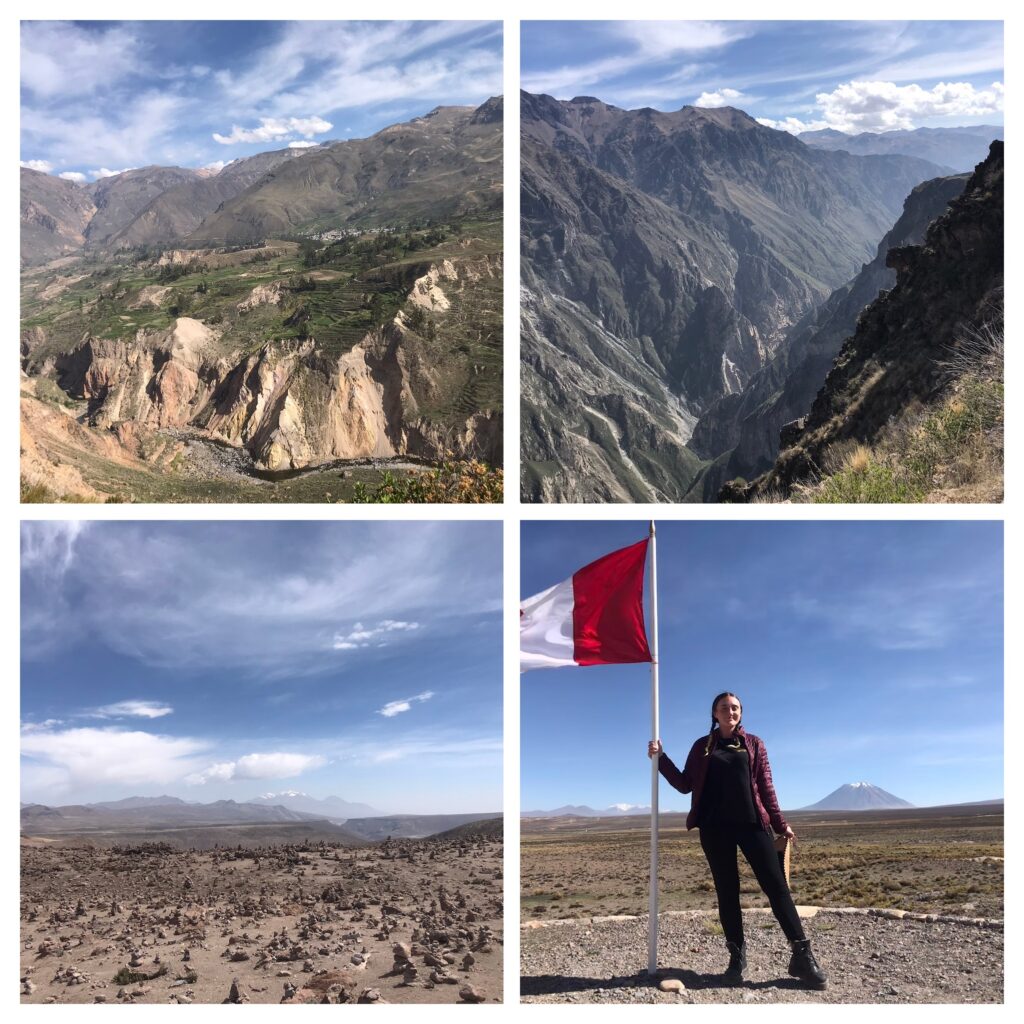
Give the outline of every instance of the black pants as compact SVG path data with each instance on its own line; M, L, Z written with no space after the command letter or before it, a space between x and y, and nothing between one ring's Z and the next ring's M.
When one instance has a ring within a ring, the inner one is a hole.
M744 938L740 901L740 889L737 859L737 847L743 852L759 884L769 900L772 909L787 938L791 941L803 940L805 935L778 859L772 837L758 825L700 827L701 844L709 864L716 889L720 919L727 941L742 945Z

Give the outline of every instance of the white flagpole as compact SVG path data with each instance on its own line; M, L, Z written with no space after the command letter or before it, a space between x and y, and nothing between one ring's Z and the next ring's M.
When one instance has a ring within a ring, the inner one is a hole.
M658 758L654 756L651 760L651 834L649 900L648 975L657 972L658 950L658 797L659 781ZM655 522L650 520L650 588L652 620L651 669L651 739L660 739L659 714L658 666L658 633Z

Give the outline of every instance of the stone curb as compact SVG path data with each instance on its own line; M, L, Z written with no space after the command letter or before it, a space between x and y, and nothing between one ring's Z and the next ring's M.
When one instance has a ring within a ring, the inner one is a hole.
M797 905L797 911L802 920L812 918L819 914L843 916L870 916L888 919L915 921L930 923L946 923L966 925L987 929L1002 930L1004 926L1003 919L990 919L938 914L928 914L885 908L822 907L818 906ZM584 926L646 920L648 915L612 915L587 918L572 918L521 922L521 931L527 931L558 927ZM686 918L693 919L717 916L717 911L713 910L663 911L658 918ZM744 908L743 914L770 914L770 908Z

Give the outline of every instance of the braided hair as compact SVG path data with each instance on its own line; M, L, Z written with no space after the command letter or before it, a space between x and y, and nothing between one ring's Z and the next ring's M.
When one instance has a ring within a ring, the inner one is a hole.
M718 724L714 714L718 703L725 697L734 697L741 706L741 722L742 718L742 704L738 695L730 691L724 691L716 696L713 700L711 710L711 724L710 729L705 747L705 756L709 756L714 746L715 741L716 731Z

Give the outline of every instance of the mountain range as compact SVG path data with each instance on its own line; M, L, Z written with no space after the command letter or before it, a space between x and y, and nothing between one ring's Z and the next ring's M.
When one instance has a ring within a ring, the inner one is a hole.
M344 817L337 813L341 809L371 809L369 805L351 803L332 796L319 801L295 790L279 794L266 794L249 802L220 800L209 803L191 802L169 796L128 798L91 804L53 806L31 803L20 806L22 834L49 836L129 833L135 835L175 830L284 825L313 825L338 841L378 842L388 838L422 838L476 822L500 818L501 812L419 815L415 814L350 816ZM286 804L301 805L312 810L300 810Z
M531 501L714 501L724 481L769 467L777 453L780 427L807 411L860 311L895 279L885 262L889 249L920 242L928 225L963 188L967 176L951 173L967 151L984 151L987 129L926 133L900 143L893 139L869 147L867 139L835 150L828 135L807 142L764 126L734 107L626 111L586 96L567 101L522 94L522 497Z
M986 157L991 141L1003 139L1003 127L994 125L965 126L934 128L927 127L910 130L894 130L878 133L866 132L851 134L829 129L802 132L795 136L807 145L832 150L840 150L859 155L901 154L918 157L939 165L946 165L956 172L970 171Z
M595 809L585 805L566 805L550 810L521 811L521 818L547 818L567 816L576 817L611 817L650 814L650 806L616 804L603 809Z
M282 806L292 810L314 815L343 823L350 818L379 816L380 812L368 804L348 801L336 796L317 798L295 790L287 790L276 793L270 792L252 798L249 802L256 805L275 806Z
M480 107L439 107L406 123L390 126L366 139L338 141L310 148L269 151L233 161L216 173L187 168L152 166L129 170L84 186L27 168L21 168L22 266L32 266L85 249L99 251L177 243L195 248L246 243L315 230L344 229L501 210L501 99L494 97Z

